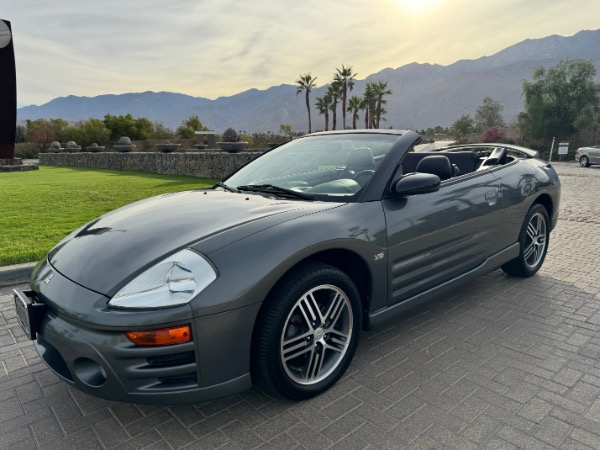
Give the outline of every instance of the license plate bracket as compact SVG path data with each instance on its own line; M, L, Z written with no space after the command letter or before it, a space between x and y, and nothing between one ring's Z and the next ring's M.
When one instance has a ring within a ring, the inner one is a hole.
M34 291L23 291L20 289L14 289L13 291L15 307L17 318L29 340L35 340L40 319L43 315L45 313L46 305L36 300Z

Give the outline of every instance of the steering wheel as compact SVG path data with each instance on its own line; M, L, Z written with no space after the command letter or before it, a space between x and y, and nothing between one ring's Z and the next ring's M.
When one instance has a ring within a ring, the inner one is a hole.
M507 149L503 147L496 147L483 161L480 166L477 170L483 170L489 168L489 166L493 166L501 163L507 154Z
M362 187L366 185L369 182L373 175L375 171L370 169L366 169L368 170L362 170L357 173L353 176L353 179Z

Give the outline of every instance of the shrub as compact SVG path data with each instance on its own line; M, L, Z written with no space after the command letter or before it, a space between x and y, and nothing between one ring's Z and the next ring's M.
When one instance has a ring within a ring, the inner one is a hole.
M239 140L242 141L248 142L248 145L251 149L254 145L252 137L250 135L243 133L242 132L239 136Z
M132 143L130 138L126 136L123 136L119 139L118 144L121 145L131 145L131 143Z
M239 137L235 130L232 128L227 128L224 132L222 136L222 141L225 142L237 142L239 141Z
M498 128L494 127L489 127L484 130L481 134L479 138L481 142L485 143L504 142L504 137L502 133Z
M26 142L24 143L19 143L15 145L15 157L26 159L38 159L39 148L34 143Z

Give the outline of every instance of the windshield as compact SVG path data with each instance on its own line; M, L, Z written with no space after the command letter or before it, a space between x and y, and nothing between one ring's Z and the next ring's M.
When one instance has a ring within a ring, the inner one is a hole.
M268 185L308 194L314 198L323 200L332 199L350 201L368 184L377 168L385 156L400 136L399 134L349 134L315 135L295 140L275 149L255 160L223 182L232 189L240 187L247 190L249 186L261 186Z

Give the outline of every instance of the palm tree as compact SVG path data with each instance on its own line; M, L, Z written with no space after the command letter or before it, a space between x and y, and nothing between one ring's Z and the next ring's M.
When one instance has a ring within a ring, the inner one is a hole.
M333 81L329 87L328 85L327 93L331 98L331 102L330 109L332 112L332 130L336 130L337 107L338 101L341 96L341 88L340 84L335 81Z
M375 119L376 117L376 128L380 128L380 122L382 115L386 112L383 106L387 102L383 98L384 95L391 95L392 91L387 88L387 82L379 81L376 83L374 83L375 94L377 99Z
M331 105L332 99L330 95L326 93L323 97L316 98L316 107L320 115L325 115L325 131L329 131L329 110Z
M334 81L340 84L341 92L342 105L343 127L345 130L346 126L347 97L348 93L353 90L354 84L354 78L357 74L352 72L352 66L346 67L343 64L341 69L336 69L336 73L334 75Z
M308 133L311 134L311 122L310 99L310 93L312 89L316 87L316 77L313 78L311 74L307 73L308 74L301 74L298 80L296 80L296 84L298 84L296 92L296 96L305 91L306 104L308 115Z
M356 130L356 127L359 116L358 110L362 109L363 103L363 99L358 96L353 96L349 99L347 111L352 113L352 128Z
M364 114L365 128L368 128L369 111L367 99L363 96L362 98L361 96L361 105L360 109L366 112Z
M375 87L375 83L367 82L363 96L363 109L365 109L365 128L375 128L375 116L377 99Z

